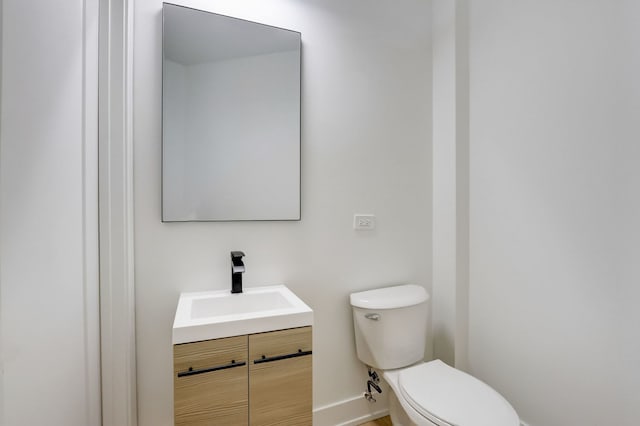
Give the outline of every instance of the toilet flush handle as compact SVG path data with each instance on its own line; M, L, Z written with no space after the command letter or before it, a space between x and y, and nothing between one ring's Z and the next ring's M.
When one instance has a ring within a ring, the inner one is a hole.
M380 314L376 313L367 313L366 315L365 313L365 318L372 320L377 321L380 319Z

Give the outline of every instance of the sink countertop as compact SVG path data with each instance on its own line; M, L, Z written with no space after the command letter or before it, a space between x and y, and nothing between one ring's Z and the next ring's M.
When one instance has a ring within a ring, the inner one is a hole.
M284 329L308 326L313 324L313 310L284 285L257 287L245 287L242 293L233 294L228 290L182 293L180 295L173 325L172 343L177 344Z

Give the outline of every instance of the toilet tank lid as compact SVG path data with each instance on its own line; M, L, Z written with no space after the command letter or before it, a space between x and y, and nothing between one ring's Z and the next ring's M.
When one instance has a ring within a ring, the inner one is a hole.
M350 302L353 307L368 309L391 309L412 306L425 302L429 299L429 295L423 287L417 285L409 284L364 291L350 294Z

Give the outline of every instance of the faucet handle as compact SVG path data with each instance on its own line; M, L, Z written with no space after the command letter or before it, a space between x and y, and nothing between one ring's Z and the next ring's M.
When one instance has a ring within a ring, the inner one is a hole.
M234 259L241 258L245 256L245 253L241 251L231 251L230 253L232 261Z
M245 254L240 251L230 251L231 260L232 286L231 293L242 293L242 276L241 274L245 272L245 267L242 258Z

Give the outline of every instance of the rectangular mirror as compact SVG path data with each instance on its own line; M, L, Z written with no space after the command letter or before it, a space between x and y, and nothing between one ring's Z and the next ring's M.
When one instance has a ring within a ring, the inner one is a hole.
M163 3L163 107L162 130L162 221L192 221L300 220L300 83L301 33L171 4Z

